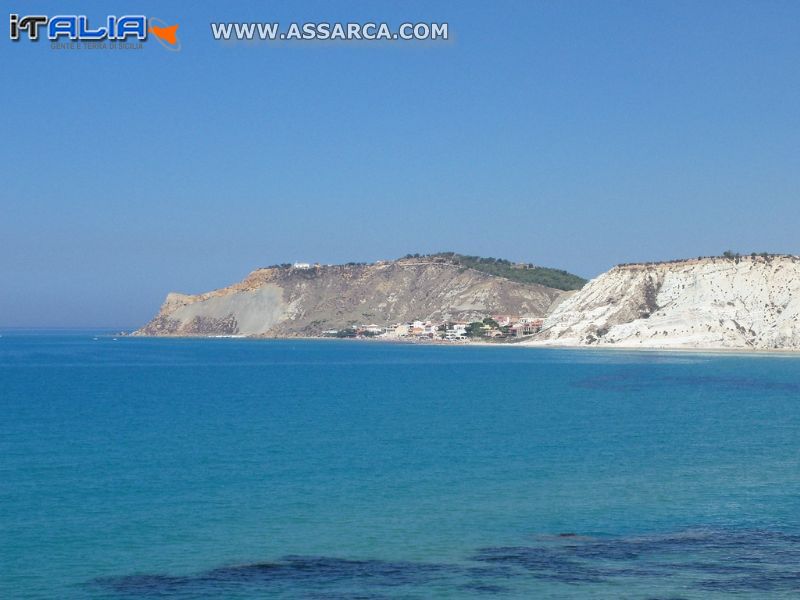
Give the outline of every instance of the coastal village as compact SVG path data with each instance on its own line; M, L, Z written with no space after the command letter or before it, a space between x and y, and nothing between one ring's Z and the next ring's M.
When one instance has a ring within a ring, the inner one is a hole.
M309 261L275 264L257 268L237 283L201 294L169 293L157 315L134 334L148 336L227 336L281 338L313 337L373 339L436 343L515 342L536 336L551 308L567 294L583 288L585 279L562 270L499 259L442 252L367 263L323 264Z
M435 321L429 320L423 321L417 320L384 326L373 324L352 325L343 329L332 329L321 332L323 337L362 339L377 338L385 340L397 340L423 342L446 342L450 343L476 341L502 341L522 338L533 335L541 331L544 319L536 316L491 315L475 321L457 321L449 320ZM295 270L308 270L320 268L320 263L296 262L290 266ZM513 269L529 268L531 265L509 263ZM427 258L409 254L406 258ZM376 261L376 265L384 265L389 261Z
M456 321L446 320L442 321L420 320L383 326L372 324L355 325L342 329L323 330L322 335L326 337L365 339L370 338L426 342L446 342L455 343L481 340L486 341L500 341L523 338L540 332L543 325L543 317L528 316L492 315L476 321Z

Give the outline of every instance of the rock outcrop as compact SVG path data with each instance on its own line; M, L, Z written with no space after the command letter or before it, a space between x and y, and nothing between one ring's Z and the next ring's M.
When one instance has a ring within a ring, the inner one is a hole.
M591 281L581 290L559 304L545 320L542 331L529 343L551 345L588 345L649 348L758 349L800 349L800 258L792 256L759 256L711 258L651 264L639 264L618 266Z
M232 335L281 337L318 335L324 330L341 328L354 324L376 324L380 326L417 319L438 319L470 320L492 314L533 315L543 316L549 308L564 292L541 285L512 281L438 258L422 257L367 264L292 267L286 266L258 269L236 285L197 295L169 294L156 317L138 331L137 335L164 336L191 336Z

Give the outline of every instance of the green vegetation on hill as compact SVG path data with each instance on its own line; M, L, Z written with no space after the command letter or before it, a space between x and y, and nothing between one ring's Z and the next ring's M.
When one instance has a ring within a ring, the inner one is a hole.
M508 260L502 259L463 255L451 252L443 252L425 256L426 258L439 259L516 282L543 285L551 288L563 290L576 290L582 288L587 281L582 278L563 270L541 267L526 263L514 263ZM420 255L407 255L406 258L424 258Z
M542 267L527 263L514 263L508 260L495 258L463 255L452 252L442 252L433 254L408 254L402 259L423 259L431 261L454 264L463 268L468 268L516 282L530 284L537 284L556 289L568 291L581 289L587 280L563 270ZM293 269L294 274L308 278L314 278L317 274L317 268L312 269ZM287 271L294 268L291 263L284 263L262 268L272 268ZM349 267L359 267L368 265L362 262L349 262L342 266Z
M696 257L697 261L722 259L738 263L742 260L748 257L753 260L760 259L765 262L770 263L773 259L782 258L797 259L795 255L764 252L752 252L749 254L744 254L730 250L726 250L720 255L701 255ZM617 266L625 267L630 266L648 266L666 264L677 264L695 260L693 257L667 260L626 263L621 263Z

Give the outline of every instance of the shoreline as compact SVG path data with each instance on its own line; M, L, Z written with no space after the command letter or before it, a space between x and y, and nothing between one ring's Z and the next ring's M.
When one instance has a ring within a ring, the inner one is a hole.
M646 347L607 345L597 346L566 344L528 343L524 341L514 342L492 342L484 341L450 342L431 340L382 339L378 338L344 338L313 336L266 337L258 336L172 336L118 335L116 337L147 339L223 340L252 341L340 341L358 343L374 343L445 347L480 347L567 350L626 352L663 353L706 354L735 355L772 356L800 357L800 349L717 348L713 347ZM109 335L104 337L114 337Z

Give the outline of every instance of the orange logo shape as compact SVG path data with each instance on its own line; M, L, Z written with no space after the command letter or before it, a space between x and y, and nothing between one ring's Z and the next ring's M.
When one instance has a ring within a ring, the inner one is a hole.
M153 34L162 46L170 50L176 51L181 49L180 41L177 36L178 24L167 26L165 22L157 18L151 17L149 21L149 33Z
M168 27L164 27L152 26L149 31L159 38L174 46L177 42L176 32L179 26L178 24Z

